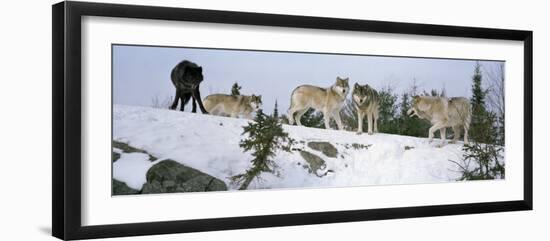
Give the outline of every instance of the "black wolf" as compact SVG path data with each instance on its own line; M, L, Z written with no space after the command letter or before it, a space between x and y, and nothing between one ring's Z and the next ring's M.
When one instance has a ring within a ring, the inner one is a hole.
M170 108L171 109L176 109L179 100L181 100L180 110L184 112L184 107L191 98L193 98L192 103L192 112L195 113L196 111L196 102L198 102L199 107L203 114L208 114L203 105L200 95L200 89L199 91L200 84L203 80L202 69L203 68L192 62L187 60L183 60L174 67L171 73L171 80L176 89L175 99Z

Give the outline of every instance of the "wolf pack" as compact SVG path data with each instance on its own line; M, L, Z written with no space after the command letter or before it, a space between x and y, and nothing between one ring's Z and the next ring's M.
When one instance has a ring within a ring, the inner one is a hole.
M203 81L202 68L191 61L184 60L174 67L171 74L171 80L176 89L175 99L170 108L175 109L181 100L180 110L184 111L184 107L192 98L192 112L196 112L196 102L204 115L208 114L238 118L243 117L252 119L252 114L261 108L262 103L261 95L231 95L218 93L206 96L202 101L200 96L199 85ZM468 144L468 131L472 115L470 101L463 97L413 96L411 106L406 112L410 116L430 121L431 125L428 131L428 138L431 143L435 132L439 130L441 135L442 145L446 144L446 128L452 128L454 136L451 143L455 143L461 135L461 131L464 130L464 143ZM340 113L345 104L350 91L349 78L336 77L334 84L326 88L312 85L301 85L296 87L290 95L290 106L288 110L289 124L301 126L301 120L303 116L310 108L323 113L325 129L330 129L330 121L335 120L338 130L345 130ZM381 99L377 91L367 84L355 83L351 95L351 99L357 113L357 134L363 133L363 124L365 116L367 120L367 133L371 135L378 132L378 123Z

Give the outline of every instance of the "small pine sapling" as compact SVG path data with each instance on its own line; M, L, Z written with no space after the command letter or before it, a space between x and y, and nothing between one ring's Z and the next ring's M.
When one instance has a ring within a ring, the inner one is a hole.
M282 150L282 151L291 152L291 148L294 142L283 129L282 126L275 117L264 114L261 109L258 110L254 121L243 127L244 130L242 135L249 135L245 139L241 140L240 145L244 152L252 152L253 159L251 161L252 166L243 173L233 176L230 178L232 182L241 185L239 190L246 190L252 181L256 178L263 172L267 172L277 174L277 166L273 159L277 151Z
M231 91L231 95L234 96L240 95L240 90L242 89L241 85L240 87L236 81L232 86Z

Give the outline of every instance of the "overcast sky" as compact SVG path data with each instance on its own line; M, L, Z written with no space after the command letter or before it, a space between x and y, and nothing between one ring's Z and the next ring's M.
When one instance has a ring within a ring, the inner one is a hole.
M390 85L399 93L408 90L415 79L421 90L440 89L445 88L448 96L459 96L470 97L471 81L476 61L468 60L368 56L359 56L324 54L287 53L260 51L250 51L139 46L125 46L115 45L113 49L113 104L150 106L155 97L162 101L176 94L170 79L170 73L173 67L182 60L189 60L203 67L204 80L200 87L202 97L216 93L229 93L233 83L238 82L242 87L241 94L248 95L253 94L262 95L264 112L271 113L276 99L279 105L279 111L284 113L288 109L291 91L298 85L311 84L326 88L335 82L337 76L350 78L350 89L356 81L361 84L367 83L377 89ZM497 61L480 61L484 68L496 68ZM187 105L185 111L191 111L191 106Z

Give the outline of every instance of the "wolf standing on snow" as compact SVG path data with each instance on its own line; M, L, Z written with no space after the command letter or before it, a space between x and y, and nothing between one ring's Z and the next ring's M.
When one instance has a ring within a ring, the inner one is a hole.
M411 107L407 112L412 117L417 115L419 118L429 120L433 126L429 130L429 139L431 143L435 131L440 130L441 137L443 144L445 144L446 128L448 127L452 127L454 133L454 137L451 143L455 143L459 138L462 126L464 129L464 143L468 145L468 132L471 119L471 106L468 99L461 97L447 98L443 97L421 96L414 96Z
M337 77L335 84L327 88L323 88L309 85L303 85L299 86L292 92L290 108L288 109L289 124L293 125L294 121L296 121L297 125L301 125L300 119L306 111L310 108L323 112L325 128L330 130L330 118L333 118L337 122L338 129L343 130L343 125L340 116L340 112L344 104L347 95L349 91L349 86L348 82L349 78L343 78Z
M254 95L249 96L239 95L214 94L206 97L203 102L206 109L209 113L216 115L228 115L231 117L235 118L242 115L249 119L252 119L252 112L256 111L260 108L262 104L261 95L258 96Z
M373 125L374 127L374 132L378 132L377 123L379 116L379 104L380 100L377 91L372 88L367 84L362 86L357 83L355 83L352 95L353 102L357 110L358 120L358 134L361 134L363 131L363 119L364 115L367 115L368 134L371 135L373 134Z
M176 109L179 101L181 100L180 111L184 111L184 107L192 97L192 112L195 113L196 111L196 102L198 102L199 107L203 114L208 114L203 105L200 95L200 84L203 80L202 68L196 64L188 60L184 60L179 63L172 69L171 76L171 80L176 89L175 97L170 109Z

